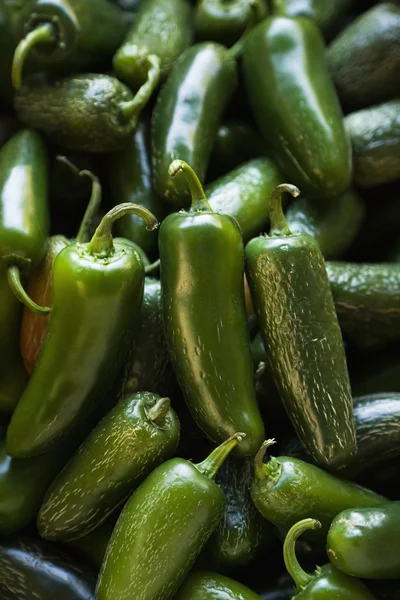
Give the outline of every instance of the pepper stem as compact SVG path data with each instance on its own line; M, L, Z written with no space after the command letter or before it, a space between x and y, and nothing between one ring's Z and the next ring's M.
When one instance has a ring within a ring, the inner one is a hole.
M145 267L145 273L146 275L155 271L160 267L160 259L157 259L157 260L150 264L146 266Z
M314 519L309 518L300 521L291 527L285 538L283 552L285 566L289 574L295 582L296 587L300 590L304 589L314 578L313 576L305 572L299 563L295 551L295 544L298 537L304 532L311 529L315 530L321 528L321 523Z
M245 29L242 35L237 41L228 51L228 55L233 59L237 59L242 53L249 34L254 27L259 21L261 19L262 15L259 4L254 0L249 0L249 16L247 24Z
M271 224L270 235L291 235L291 231L287 224L282 205L282 197L284 192L288 192L294 197L300 196L300 190L294 185L284 183L277 186L271 194L270 203L270 222Z
M56 36L53 25L49 23L45 23L34 29L25 36L19 43L14 53L11 73L12 83L13 87L17 90L20 89L22 80L22 73L25 61L32 48L37 45L43 43L51 43L56 41Z
M235 433L226 440L219 446L213 450L209 456L203 461L195 465L198 470L206 476L213 480L215 479L218 471L227 457L236 445L241 442L246 435L245 433Z
M257 453L254 460L254 473L257 479L263 480L268 478L268 475L265 470L265 465L263 461L268 448L276 443L276 439L270 439L265 441L264 441Z
M118 205L112 208L102 219L88 245L88 252L95 254L108 254L114 249L112 233L112 226L115 221L127 214L135 214L144 220L148 230L151 231L157 228L159 224L155 216L148 210L145 207L129 202Z
M149 65L146 81L139 89L132 100L120 103L119 108L120 115L124 121L129 121L133 119L137 120L141 112L148 102L159 82L160 76L160 60L158 56L154 55L149 55L147 58Z
M176 159L171 163L168 171L170 176L174 178L181 173L183 174L190 190L192 200L190 211L212 211L210 204L209 204L202 185L195 171L183 160Z
M91 178L92 184L92 189L91 196L82 220L76 237L76 242L81 243L88 242L90 239L90 234L93 220L99 209L102 198L102 189L98 177L88 170L80 170L70 161L64 156L61 155L56 157L58 161L64 164L74 172L78 176Z
M48 307L40 306L33 301L27 294L22 285L20 277L20 270L18 266L14 265L8 267L7 272L7 276L8 282L12 291L18 300L24 304L28 308L32 311L42 316L45 316L52 310Z
M287 9L285 0L271 0L272 6L273 15L282 16L287 16Z
M146 409L146 414L148 419L157 425L161 427L165 425L166 417L171 405L171 402L169 398L165 397L166 398L160 398L150 409Z

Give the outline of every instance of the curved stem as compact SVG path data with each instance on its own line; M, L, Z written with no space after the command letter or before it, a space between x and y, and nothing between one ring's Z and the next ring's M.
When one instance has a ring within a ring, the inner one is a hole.
M168 171L170 176L174 178L181 173L183 174L190 190L192 201L190 211L212 211L210 204L209 204L202 185L195 171L183 160L176 159L171 163Z
M150 409L146 410L146 414L148 419L157 425L161 427L165 425L166 417L171 405L171 402L169 398L160 398Z
M34 312L42 316L46 316L52 310L48 307L43 307L36 304L27 294L22 285L20 277L20 269L14 265L7 268L7 276L8 282L12 291L18 300L24 304L28 308Z
M139 89L132 100L119 103L119 108L120 116L126 121L138 118L143 108L145 107L157 86L160 78L160 59L155 55L151 55L147 57L149 63L149 67L146 81Z
M155 216L148 210L145 207L129 202L118 205L114 207L103 217L92 238L88 245L88 251L94 254L105 254L110 253L113 249L112 226L115 221L127 214L134 214L141 218L146 222L147 230L151 231L157 228L159 224Z
M295 544L298 537L304 532L311 529L315 530L321 528L321 523L314 519L309 518L300 521L291 527L285 538L283 552L285 566L289 574L294 581L298 589L304 589L315 577L305 572L299 563L296 556L295 549Z
M276 443L276 439L271 439L264 441L257 453L254 460L254 473L257 478L262 480L268 478L268 474L265 469L265 463L263 462L266 452L268 448Z
M260 19L260 12L259 7L256 0L249 0L249 18L245 29L243 33L239 39L228 51L229 56L233 59L238 58L242 53L249 34L254 27Z
M287 12L285 0L271 0L272 6L273 15L282 16L287 16Z
M160 267L160 259L158 259L149 265L145 266L145 273L146 275L155 271Z
M90 234L93 221L100 207L102 199L102 188L98 178L91 171L84 169L85 170L80 170L70 161L64 156L57 156L57 160L68 167L78 176L91 178L92 184L92 190L90 199L83 217L75 240L79 243L89 242Z
M33 47L42 43L51 43L56 41L56 35L53 24L46 23L34 29L25 36L19 43L14 54L11 74L13 87L17 90L21 88L22 74L23 67L27 56Z
M282 206L282 199L283 193L288 192L294 197L300 196L300 190L294 185L284 183L277 186L272 193L270 199L270 225L271 223L270 235L291 235L291 231L288 227Z
M219 469L227 457L235 446L242 441L242 439L247 435L244 433L235 433L226 440L219 446L213 450L211 454L203 461L195 465L199 471L209 478L214 480Z

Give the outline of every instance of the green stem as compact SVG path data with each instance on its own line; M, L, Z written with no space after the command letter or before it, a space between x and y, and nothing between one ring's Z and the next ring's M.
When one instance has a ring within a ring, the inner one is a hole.
M160 427L165 426L166 418L171 405L171 402L169 398L160 398L150 409L146 410L146 414L148 419Z
M13 87L17 90L20 89L22 80L22 72L27 55L29 54L32 48L39 44L46 43L55 43L57 38L53 25L49 23L45 23L34 29L25 36L19 43L15 51L13 59L11 75Z
M160 259L158 259L149 265L145 266L145 273L146 275L152 273L152 272L157 270L160 266Z
M91 171L84 169L85 170L80 170L70 161L64 156L57 156L58 161L64 164L74 172L78 176L91 178L92 186L91 196L82 220L75 240L79 243L88 242L90 239L92 224L101 204L102 198L102 188L98 178Z
M280 16L287 16L287 13L286 0L271 0L273 15Z
M321 523L314 519L309 518L300 521L291 527L285 538L283 550L284 560L287 571L294 581L298 589L301 590L305 588L315 577L305 572L299 563L295 551L295 546L297 538L304 532L311 529L315 530L321 528Z
M283 193L288 192L294 197L300 196L300 190L294 185L284 183L276 187L272 193L270 199L270 222L271 224L270 235L278 235L287 236L291 235L291 231L288 227L282 206L282 199Z
M256 0L249 0L249 16L247 24L245 29L243 33L239 39L228 51L228 55L233 59L237 59L242 53L249 34L260 19L260 8Z
M20 270L18 266L13 265L7 268L7 276L8 282L12 291L18 300L23 303L26 307L42 316L45 316L52 310L48 307L43 307L36 304L27 294L22 285L20 277Z
M257 479L263 480L268 478L268 473L266 472L264 460L265 455L268 448L276 443L275 439L270 439L265 441L264 441L257 453L254 460L254 474Z
M174 178L181 173L183 174L190 190L192 200L190 211L212 211L212 209L208 202L208 201L201 183L197 175L191 167L183 160L176 159L171 163L168 171L170 176Z
M203 461L195 465L199 471L209 478L214 480L219 469L222 465L227 457L236 445L241 442L246 435L245 433L235 433L226 440L219 446L213 450L211 454Z
M149 67L146 81L139 89L132 100L123 102L119 104L119 109L120 115L124 121L129 121L132 119L136 119L139 117L141 110L145 107L157 86L160 78L160 59L155 55L151 55L147 57L149 63Z
M103 217L92 238L88 245L88 250L90 253L104 255L112 252L114 248L112 233L112 226L115 221L128 214L134 214L143 219L149 231L156 229L159 225L158 221L152 213L144 207L130 202L126 202L118 205L114 207Z

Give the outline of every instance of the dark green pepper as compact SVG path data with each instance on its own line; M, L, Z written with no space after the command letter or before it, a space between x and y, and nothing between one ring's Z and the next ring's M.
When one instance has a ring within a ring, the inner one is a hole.
M85 536L103 522L139 485L144 478L159 464L173 455L179 440L179 422L174 412L170 408L170 400L148 392L141 392L118 403L94 429L52 484L44 500L38 516L38 531L42 537L51 541L64 541Z
M14 104L18 118L23 122L41 131L57 144L71 150L78 150L95 153L113 152L123 147L136 127L139 114L149 100L152 90L151 78L134 96L126 86L113 77L99 74L80 74L53 80L38 76L28 77L22 87L16 94Z
M70 555L49 544L37 539L24 537L0 539L0 591L2 600L29 600L33 599L48 600L94 600L94 591L96 579L96 572L87 565L79 562Z
M284 557L286 568L293 579L295 583L295 594L291 600L333 600L337 598L339 600L375 600L373 595L360 580L346 575L328 564L321 568L317 567L314 576L305 572L298 562L295 551L295 544L298 537L304 532L310 530L315 530L320 527L320 523L314 519L308 518L297 523L291 528L286 537L284 544Z
M213 481L218 470L230 452L242 439L241 434L235 434L212 452L210 456L198 465L179 458L171 459L155 469L134 493L124 507L114 529L100 573L96 593L96 600L122 600L126 598L145 600L170 600L184 580L205 543L216 527L223 514L225 505L223 492Z
M370 506L374 506L385 502L385 498L372 491L350 482L339 479L318 467L288 456L282 456L277 458L271 457L267 463L262 462L267 448L275 441L269 440L264 443L255 459L254 472L254 478L251 490L252 499L258 509L265 518L285 531L298 521L308 516L318 519L322 524L322 529L310 539L320 542L325 539L329 527L332 521L339 512L348 508Z
M267 7L266 0L255 0L253 7L250 0L235 0L226 2L226 0L198 0L196 7L195 20L195 26L198 39L209 41L212 40L228 46L237 41L243 34L246 28L251 20L258 22L264 19L267 13Z
M305 234L292 234L286 222L282 209L282 192L289 192L295 197L301 192L293 186L283 183L273 192L270 202L271 231L269 236L261 236L250 241L245 248L247 277L261 333L274 380L287 412L299 437L309 453L317 463L334 470L344 467L356 453L356 441L351 392L343 342L327 277L324 259L315 239Z
M288 17L297 17L301 16L310 18L314 21L325 35L329 36L336 27L341 18L348 10L354 4L355 0L335 0L332 2L325 0L280 0Z
M121 11L108 0L27 0L18 15L16 29L17 38L21 40L16 48L12 70L13 85L18 90L21 85L22 71L26 58L32 59L37 70L50 69L57 72L73 72L79 70L89 70L105 67L123 39L125 32L125 26Z
M272 146L274 156L285 174L304 191L319 196L334 196L345 192L351 181L351 148L344 127L341 109L332 83L330 79L324 56L325 50L321 34L313 21L305 17L290 18L283 16L273 16L260 23L251 33L246 41L243 56L243 68L249 98L258 127L268 143Z
M153 84L154 89L159 81L160 77L165 77L176 60L190 44L192 37L192 10L188 0L142 0L132 25L123 44L116 53L113 60L113 67L117 77L133 89L137 89L147 82L149 69L157 70L157 75L154 79Z
M337 515L330 527L327 539L327 552L332 565L348 575L370 579L389 579L400 578L400 502L391 502L375 507L346 510Z
M196 174L184 161L176 160L171 165L169 171L172 177L183 174L192 194L191 210L171 214L162 223L159 236L164 323L166 337L172 364L189 409L198 425L215 444L237 431L243 431L248 436L236 450L241 456L254 455L264 436L264 427L256 401L253 380L253 369L244 299L243 273L244 261L242 239L237 221L230 216L214 212L209 205Z
M87 418L103 406L108 407L113 400L111 390L125 359L126 350L131 346L131 338L134 326L137 321L143 296L144 268L136 251L124 244L113 244L111 233L112 223L121 216L130 212L141 214L151 228L157 226L157 220L147 209L131 204L123 204L113 208L103 219L88 245L76 243L66 246L57 256L53 267L52 288L53 300L48 334L36 368L23 395L14 412L7 433L7 450L10 455L23 458L41 453L83 419Z
M245 586L238 582L216 573L205 572L201 571L195 571L190 574L174 599L175 600L261 600L260 596Z

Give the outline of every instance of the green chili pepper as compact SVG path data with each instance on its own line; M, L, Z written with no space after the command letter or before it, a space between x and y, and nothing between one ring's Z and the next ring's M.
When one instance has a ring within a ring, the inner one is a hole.
M309 453L316 462L330 469L343 468L356 453L356 441L351 392L344 348L322 254L315 239L306 234L292 234L282 211L282 194L289 191L295 198L300 192L296 187L283 183L273 192L270 202L270 216L271 228L269 236L261 236L250 241L245 249L246 263L246 272L261 333L274 380L287 412L299 437Z
M189 575L184 584L180 589L174 600L261 600L260 596L242 584L229 578L216 573L205 572L201 571L195 571Z
M336 196L346 191L351 181L351 148L344 126L341 109L324 59L325 49L320 32L311 19L304 17L273 16L260 23L250 34L244 48L243 65L245 79L251 106L260 131L273 150L274 156L285 174L304 191L318 196ZM278 12L285 7L277 0Z
M310 530L316 530L321 526L319 522L314 519L308 518L297 523L291 528L286 537L284 544L284 559L287 570L295 582L295 594L291 600L332 600L335 598L342 600L374 600L374 597L360 580L348 576L329 565L325 565L321 568L317 567L314 575L306 573L300 565L297 559L295 551L295 544L298 537L304 532Z
M267 13L267 6L265 0L255 0L253 7L250 0L236 0L228 2L224 0L198 0L196 7L195 20L195 25L197 36L200 40L210 40L218 42L225 45L230 45L237 41L244 32L251 18L258 22L264 19Z
M169 172L174 177L182 172L192 193L192 205L190 210L171 214L163 221L159 235L159 247L161 263L161 284L163 292L163 308L165 332L172 363L187 404L196 423L215 444L237 431L244 431L248 437L236 450L242 456L255 454L264 434L264 428L256 401L253 380L253 369L244 299L243 272L243 246L239 227L235 219L227 215L214 212L209 205L196 174L184 161L176 160L171 164Z
M327 552L332 565L348 575L370 579L389 579L400 578L400 502L389 502L376 507L345 510L337 515L330 527L327 540Z
M264 465L263 460L266 450L275 440L267 440L261 447L255 459L254 472L251 494L254 503L264 517L275 525L286 531L295 523L308 515L319 520L322 524L322 529L310 539L320 542L325 539L328 528L336 515L343 510L354 507L373 506L385 502L385 498L372 491L350 482L339 479L316 466L288 456L272 457Z
M336 27L339 20L348 10L354 4L355 0L336 0L333 2L328 2L325 0L281 0L281 3L288 17L307 17L313 20L318 26L324 34L329 36Z
M17 36L20 41L15 51L12 69L13 84L16 89L20 88L24 64L27 58L33 60L37 70L48 69L71 72L84 69L88 70L104 67L122 41L125 31L125 27L121 12L107 0L31 0L26 2L17 19Z
M149 68L157 70L157 74L153 82L154 89L161 78L167 74L176 60L189 45L192 37L191 8L190 3L186 0L143 0L140 5L136 16L123 44L116 53L113 60L113 67L117 77L133 89L137 89L146 83L148 76Z
M225 504L223 492L213 481L217 472L232 449L242 440L243 434L235 434L212 452L202 463L195 465L188 461L179 458L171 459L155 469L134 493L123 508L112 535L100 573L96 593L97 600L121 600L128 597L143 600L170 600L184 580L205 543L223 515Z
M111 228L114 221L125 214L132 212L142 215L150 229L157 226L157 219L146 209L130 203L116 206L103 218L89 244L74 243L67 246L59 253L54 263L52 283L53 300L48 334L36 368L10 422L7 434L7 450L10 455L20 458L39 454L74 427L75 423L113 402L109 395L125 359L125 353L131 344L133 329L137 321L143 296L144 270L140 257L129 245L113 244Z

